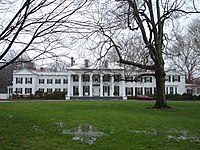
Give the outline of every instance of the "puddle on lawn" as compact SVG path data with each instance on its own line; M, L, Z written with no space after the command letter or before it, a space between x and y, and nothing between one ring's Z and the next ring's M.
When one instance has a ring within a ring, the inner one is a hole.
M64 126L64 122L53 122L53 125L55 125L59 128L63 128Z
M152 129L148 131L144 130L129 130L130 133L142 134L146 134L157 135L157 133L155 129Z
M178 141L183 140L198 141L199 143L200 139L200 138L194 135L191 135L188 130L180 130L172 129L168 131L167 134L168 134L167 137L168 140L174 140Z
M39 126L35 125L31 128L33 128L35 132L42 133L44 133L44 129L43 131Z
M100 137L104 135L104 133L102 132L97 131L95 127L93 126L80 126L76 129L68 130L63 130L62 134L69 134L73 135L73 138L71 139L78 141L79 141L90 144L90 145L95 143L98 137Z
M169 140L173 140L180 141L189 140L194 142L197 141L195 142L200 142L200 137L196 136L197 135L192 135L189 130L183 130L171 129L165 132L165 138L167 138ZM159 134L157 130L156 132L156 129L148 129L146 130L129 130L130 133L137 134L153 135L157 135Z

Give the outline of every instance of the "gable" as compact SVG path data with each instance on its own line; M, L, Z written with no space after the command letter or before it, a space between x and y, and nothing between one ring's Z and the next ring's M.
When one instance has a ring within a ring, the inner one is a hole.
M14 75L35 75L35 73L28 69L24 68L23 69L14 71L13 74Z

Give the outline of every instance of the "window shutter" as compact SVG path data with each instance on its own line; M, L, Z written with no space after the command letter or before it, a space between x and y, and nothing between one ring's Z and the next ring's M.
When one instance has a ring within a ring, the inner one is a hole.
M178 76L178 82L180 82L180 76Z
M171 82L171 76L168 76L169 82Z
M133 97L133 86L131 89L131 94Z

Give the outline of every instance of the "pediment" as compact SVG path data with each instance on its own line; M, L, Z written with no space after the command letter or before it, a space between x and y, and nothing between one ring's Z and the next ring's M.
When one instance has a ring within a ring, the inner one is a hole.
M17 70L13 72L13 75L35 75L35 73L28 69L24 68L23 69Z

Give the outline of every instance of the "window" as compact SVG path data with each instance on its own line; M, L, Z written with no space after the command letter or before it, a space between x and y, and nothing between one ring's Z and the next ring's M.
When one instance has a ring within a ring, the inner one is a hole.
M200 88L197 88L197 93L199 96L200 92Z
M193 92L193 89L187 89L187 94L193 94L194 90Z
M79 90L78 86L73 86L73 94L74 96L77 95L75 96L79 95Z
M56 92L60 92L62 90L60 88L56 88L55 91Z
M171 82L171 76L165 76L165 81Z
M47 84L52 84L53 82L53 80L51 79L47 79Z
M25 78L25 84L32 84L32 78Z
M135 87L137 88L135 88L136 94L137 95L143 95L143 88L142 87L140 88Z
M67 79L63 79L63 84L67 84L68 82L68 80Z
M61 84L61 79L55 79L55 84Z
M39 92L40 91L44 93L44 88L39 88Z
M158 93L157 92L157 88L155 86L154 88L154 94Z
M67 88L64 88L63 91L64 92L67 94L68 91Z
M145 83L148 82L152 83L152 77L145 77L144 80Z
M16 88L16 94L22 94L22 88Z
M78 82L79 80L79 76L77 75L73 75L73 82Z
M172 87L170 87L170 94L174 94L174 88Z
M180 82L180 76L173 76L172 80L173 78L173 82Z
M84 96L88 96L89 94L90 87L88 86L83 86L83 92Z
M25 94L32 94L32 88L25 88Z
M103 77L103 81L105 82L109 82L110 80L110 75L109 74L105 74Z
M12 94L13 93L13 89L11 88L9 88L9 94Z
M110 91L109 86L103 86L104 96L108 96L110 92L109 89Z
M115 74L114 77L114 82L119 82L121 79L121 75L119 74Z
M126 81L127 82L133 82L133 77L128 76L127 75L125 79Z
M131 87L127 87L126 90L126 95L131 96L133 95L133 88Z
M153 94L152 93L152 88L150 87L145 87L144 91L145 89L145 95Z
M166 89L165 93L168 94L168 87L166 87Z
M47 88L47 93L52 93L52 88Z
M115 96L119 96L119 86L114 86L114 91L113 95Z
M44 84L44 79L39 79L39 84Z
M141 77L139 77L136 82L143 82L143 78Z
M96 82L100 82L100 76L98 75L94 75L93 77L93 81Z
M83 82L89 82L90 80L90 76L85 74L81 77L83 77Z
M175 87L175 94L177 94L177 87Z
M108 92L108 86L104 86L104 92Z
M16 78L16 84L22 84L23 82L23 78Z

